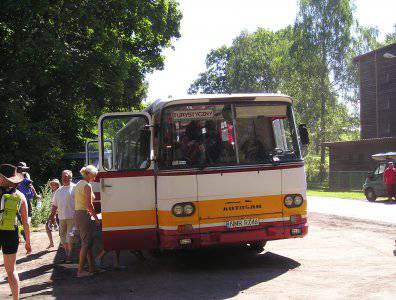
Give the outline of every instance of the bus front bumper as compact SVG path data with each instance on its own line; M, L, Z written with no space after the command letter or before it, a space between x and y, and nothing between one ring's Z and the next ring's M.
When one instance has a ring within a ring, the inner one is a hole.
M188 234L172 234L160 233L160 247L163 249L183 249L190 248L211 247L229 245L234 245L265 241L294 238L300 238L304 236L308 233L308 226L306 222L303 223L284 226L266 226L268 227L252 230L248 230L218 231L202 233L201 232Z

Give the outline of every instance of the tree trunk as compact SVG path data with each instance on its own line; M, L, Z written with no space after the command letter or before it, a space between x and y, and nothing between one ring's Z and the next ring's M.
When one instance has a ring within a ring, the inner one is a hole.
M326 96L325 77L326 75L325 68L322 68L321 81L321 101L320 122L321 126L320 127L320 152L321 158L320 162L319 179L322 184L325 179L326 173L325 164L326 154L326 150L324 144L325 141L326 143Z

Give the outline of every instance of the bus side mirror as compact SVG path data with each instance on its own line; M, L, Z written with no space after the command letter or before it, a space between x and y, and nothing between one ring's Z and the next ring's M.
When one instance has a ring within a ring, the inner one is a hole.
M309 140L309 136L308 131L306 125L307 124L300 124L298 127L299 134L301 143L303 145L308 145L310 141Z

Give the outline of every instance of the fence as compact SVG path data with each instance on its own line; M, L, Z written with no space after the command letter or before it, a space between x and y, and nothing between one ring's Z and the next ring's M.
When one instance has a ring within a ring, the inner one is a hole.
M347 191L358 190L362 190L363 185L367 176L368 171L331 171L329 174L329 189L332 190Z

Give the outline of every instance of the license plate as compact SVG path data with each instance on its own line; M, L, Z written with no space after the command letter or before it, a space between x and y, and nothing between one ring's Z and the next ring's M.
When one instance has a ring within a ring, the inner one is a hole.
M259 225L259 219L257 218L255 219L246 219L238 220L226 221L226 227L229 228L235 228L244 227L255 226Z

